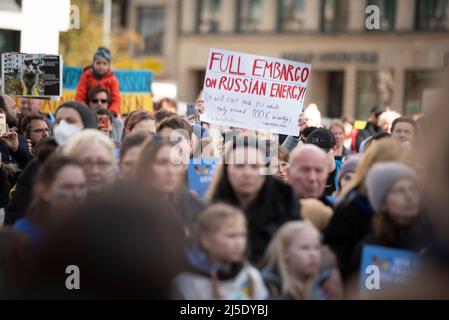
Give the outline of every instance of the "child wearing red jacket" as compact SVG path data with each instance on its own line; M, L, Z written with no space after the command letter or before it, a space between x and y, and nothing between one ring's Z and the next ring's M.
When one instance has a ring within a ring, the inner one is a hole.
M78 84L76 93L75 100L81 102L88 104L88 93L92 88L100 86L109 91L110 99L108 110L116 116L120 114L121 97L119 90L119 84L118 80L110 69L111 61L110 51L106 48L100 46L94 56L92 66L85 67L80 80Z

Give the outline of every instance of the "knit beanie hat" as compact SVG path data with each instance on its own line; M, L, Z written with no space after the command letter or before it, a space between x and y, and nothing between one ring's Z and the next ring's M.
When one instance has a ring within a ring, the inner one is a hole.
M92 113L92 111L84 104L79 102L73 101L69 101L59 106L55 113L55 115L58 113L59 109L64 108L69 108L73 109L77 112L78 112L84 125L84 129L89 129L87 128L96 129L98 128L98 121L96 115Z
M357 167L360 162L362 158L360 155L349 155L343 163L339 171L338 178L339 185L342 178L346 173L355 172L357 168Z
M383 162L373 165L365 177L365 185L370 203L375 212L379 212L387 193L395 182L403 178L410 178L417 181L416 173L409 167L397 162Z
M95 59L100 57L105 59L109 62L107 63L111 63L111 55L109 49L108 49L104 47L99 47L94 55L93 59L95 62Z

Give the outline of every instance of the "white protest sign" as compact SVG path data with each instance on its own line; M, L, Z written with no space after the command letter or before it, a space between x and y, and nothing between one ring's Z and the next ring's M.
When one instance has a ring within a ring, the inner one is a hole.
M210 49L203 90L204 100L204 113L201 117L201 121L222 125L257 130L266 130L276 133L296 136L299 134L298 121L303 106L306 89L311 70L311 65L287 60L214 49Z

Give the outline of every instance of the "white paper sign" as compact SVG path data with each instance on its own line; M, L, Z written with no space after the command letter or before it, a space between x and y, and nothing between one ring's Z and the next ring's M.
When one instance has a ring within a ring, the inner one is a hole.
M287 60L214 49L210 49L203 90L205 110L201 117L202 121L216 124L255 130L267 130L275 133L298 136L299 132L298 120L303 107L307 84L311 70L311 65Z

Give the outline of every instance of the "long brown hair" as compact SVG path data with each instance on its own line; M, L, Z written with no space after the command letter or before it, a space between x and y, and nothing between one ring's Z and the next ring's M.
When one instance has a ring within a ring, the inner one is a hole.
M33 199L30 205L29 210L27 215L34 224L45 225L51 222L53 216L50 205L42 196L42 193L46 190L50 189L61 170L68 166L73 166L78 167L82 170L83 168L79 161L74 158L68 157L58 153L54 153L49 157L39 169L36 178L33 191Z
M169 139L156 135L156 136L147 138L146 142L143 143L137 163L135 173L135 180L141 191L147 193L149 192L154 193L158 193L157 188L152 184L153 180L153 167L154 167L157 155L162 148L166 146L174 147L177 146L176 142L170 141ZM186 175L182 179L182 183L176 192L172 194L166 194L162 195L165 199L168 205L173 211L177 218L185 221L182 217L181 198L186 191L187 187L185 182L187 178Z
M386 210L375 214L372 219L372 231L374 240L376 244L387 247L393 247L399 244L399 240L397 232L398 224L394 222ZM422 217L418 216L413 219L409 225L411 233L407 235L415 238L419 237L420 234L423 230L423 223L421 218ZM410 239L404 239L407 240L413 241L417 239L408 238Z

